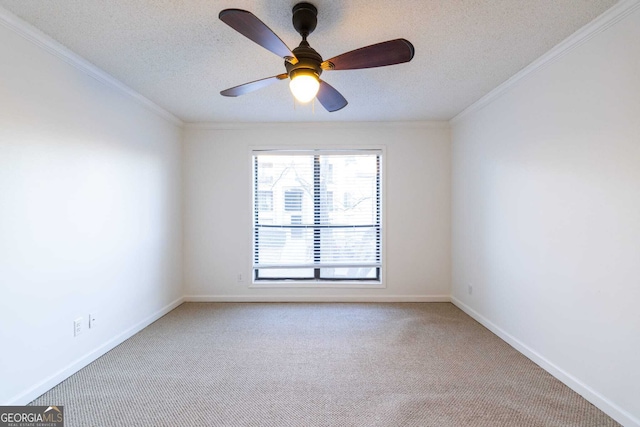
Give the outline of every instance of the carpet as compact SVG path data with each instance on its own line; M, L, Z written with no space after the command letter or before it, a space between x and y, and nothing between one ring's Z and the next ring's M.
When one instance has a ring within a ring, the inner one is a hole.
M35 400L34 405L65 405L66 427L109 426L346 426L618 426L616 422L450 303L185 303Z

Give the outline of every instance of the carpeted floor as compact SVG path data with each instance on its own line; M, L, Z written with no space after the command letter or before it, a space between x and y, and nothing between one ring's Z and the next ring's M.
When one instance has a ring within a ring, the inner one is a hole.
M182 305L31 403L37 405L64 404L66 427L111 426L367 426L617 426L613 420L449 303L375 304L312 304L296 303L274 304L190 303Z

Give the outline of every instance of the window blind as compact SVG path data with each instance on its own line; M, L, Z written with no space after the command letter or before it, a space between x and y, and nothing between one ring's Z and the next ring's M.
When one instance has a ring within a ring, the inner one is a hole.
M377 150L354 151L257 151L253 152L254 178L254 270L256 279L348 279L379 279L381 263L381 152Z

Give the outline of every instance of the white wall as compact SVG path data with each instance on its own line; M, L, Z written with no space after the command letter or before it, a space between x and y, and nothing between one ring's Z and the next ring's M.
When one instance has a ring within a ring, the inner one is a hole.
M86 74L4 26L0 27L0 224L0 404L25 404L144 325L181 297L181 129L123 94ZM73 337L73 319L83 317L84 333L77 338ZM87 330L89 312L98 312L98 328Z
M324 124L300 124L189 126L185 131L184 175L185 188L185 282L187 299L194 300L414 300L449 300L450 274L450 150L448 125L444 123L378 123ZM323 288L250 288L252 233L251 196L252 188L250 147L299 146L315 147L328 145L351 147L387 146L384 163L385 198L386 276L385 289ZM237 281L238 272L246 278L242 284Z
M640 152L640 9L519 83L485 107L455 119L452 128L452 194L453 296L455 302L626 426L640 424ZM466 289L470 283L474 287L471 296Z

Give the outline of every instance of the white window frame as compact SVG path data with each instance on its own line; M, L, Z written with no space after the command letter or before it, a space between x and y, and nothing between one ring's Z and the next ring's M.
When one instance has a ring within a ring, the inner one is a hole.
M291 152L299 153L304 151L311 153L319 152L323 154L338 153L342 154L350 152L360 153L367 152L377 152L380 156L380 187L381 231L380 240L381 262L379 279L335 280L327 279L317 280L303 279L277 280L261 279L256 282L253 268L254 244L253 230L254 226L254 214L251 215L250 238L250 245L251 251L249 255L250 263L251 279L248 288L362 288L377 289L386 288L386 167L386 146L382 145L364 146L353 146L349 147L330 145L319 145L314 147L278 146L248 146L248 162L250 166L251 175L249 196L253 212L255 208L253 195L254 187L254 181L253 177L254 169L253 157L256 152L267 151L280 151L284 154Z

